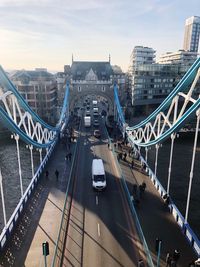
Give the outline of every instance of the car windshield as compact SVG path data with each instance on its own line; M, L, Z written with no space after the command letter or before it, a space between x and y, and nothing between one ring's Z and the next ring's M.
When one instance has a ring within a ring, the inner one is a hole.
M94 175L94 180L95 182L102 181L102 182L105 181L105 176L103 175Z

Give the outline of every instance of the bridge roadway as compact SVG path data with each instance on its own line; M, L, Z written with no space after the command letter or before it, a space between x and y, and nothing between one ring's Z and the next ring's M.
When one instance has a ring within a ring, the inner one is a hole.
M135 229L133 221L130 215L125 197L121 187L119 176L113 157L112 152L108 149L106 132L102 125L101 130L102 136L101 140L95 138L91 133L91 129L82 128L77 159L77 163L75 173L76 178L67 239L64 255L63 266L94 266L98 267L103 266L136 266L139 258L143 256L143 251ZM107 179L107 187L105 191L101 192L96 192L92 189L91 174L91 165L93 157L102 158L104 163Z
M137 266L137 262L139 258L144 256L134 225L134 223L130 217L129 209L126 202L115 163L112 153L107 146L107 139L105 131L101 126L103 135L101 140L95 139L92 135L92 130L82 128L82 133L80 139L76 171L76 180L68 234L64 254L63 266ZM50 254L47 258L49 267L52 260L53 253L60 223L67 181L70 168L70 162L65 162L66 147L60 142L57 147L54 154L47 167L50 173L48 181L43 178L39 185L25 214L26 218L26 223L22 220L21 224L27 229L18 228L14 236L20 238L12 240L0 262L0 266L25 266L29 267L36 266L44 266L42 254L42 242L48 241L50 245ZM137 182L139 185L144 179L147 185L147 189L143 197L137 210L140 221L152 256L156 263L155 242L155 238L158 237L162 239L161 259L161 267L167 266L164 262L167 251L173 251L176 247L181 251L181 257L177 267L187 267L188 263L195 258L195 254L186 241L171 215L163 208L163 203L154 187L151 183L147 176L140 172L138 161L135 161L135 167L132 172L127 162L120 162L123 174L127 181L130 191L133 183ZM91 181L91 162L94 155L103 158L107 174L108 183L108 187L106 191L97 193L92 190ZM54 173L57 167L60 172L59 178L57 182ZM73 151L74 145L71 146Z

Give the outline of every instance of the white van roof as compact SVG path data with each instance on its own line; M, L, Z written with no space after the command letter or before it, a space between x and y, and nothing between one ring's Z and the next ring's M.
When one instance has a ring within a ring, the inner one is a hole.
M93 171L93 175L105 175L105 172L102 159L93 159L92 166Z

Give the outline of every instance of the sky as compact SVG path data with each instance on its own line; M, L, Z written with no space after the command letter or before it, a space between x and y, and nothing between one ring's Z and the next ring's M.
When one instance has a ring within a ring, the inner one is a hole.
M194 15L200 16L200 0L86 0L0 0L0 64L4 69L9 70L23 69L30 70L39 67L47 68L50 71L63 71L63 65L72 64L72 53L75 61L108 61L109 53L111 56L111 64L120 66L123 71L127 71L132 50L135 46L140 45L155 48L157 57L162 54L169 51L174 52L182 48L183 43L185 19Z

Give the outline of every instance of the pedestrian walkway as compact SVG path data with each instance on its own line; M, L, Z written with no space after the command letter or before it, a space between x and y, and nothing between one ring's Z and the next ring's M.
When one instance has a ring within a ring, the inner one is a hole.
M58 233L62 215L66 192L66 188L70 172L71 162L66 160L66 153L67 149L61 141L56 148L53 156L50 160L47 166L49 173L49 181L46 181L45 185L45 189L46 193L43 197L44 197L44 204L42 208L42 213L39 220L35 233L25 260L25 266L44 266L44 259L42 256L42 243L48 240L49 244L50 255L47 258L48 267L52 261L52 259L55 247L57 241ZM55 172L57 170L59 171L58 180L55 173ZM37 213L40 212L37 206ZM71 147L72 150L72 144Z
M66 193L66 189L71 166L70 158L66 159L66 155L70 153L73 155L73 151L75 147L75 139L72 143L65 135L58 143L51 157L44 170L40 181L34 193L33 194L14 234L11 241L6 249L4 254L0 259L0 267L13 266L21 266L36 267L44 266L44 260L42 248L42 243L47 241L49 244L49 256L47 256L47 266L50 266L52 261L54 251L57 240L61 219Z
M130 194L133 195L135 200L137 200L134 205L148 246L156 267L157 258L156 245L156 238L161 239L161 257L160 266L166 266L165 260L168 252L172 254L176 249L180 251L180 257L177 263L176 267L187 267L189 263L197 257L182 233L180 228L175 221L173 217L151 181L145 172L141 167L139 160L134 159L132 162L132 156L129 156L130 147L123 145L120 146L116 145L117 139L115 139L114 142L113 147L116 153L122 172L127 184ZM142 184L147 186L142 192L140 189Z

